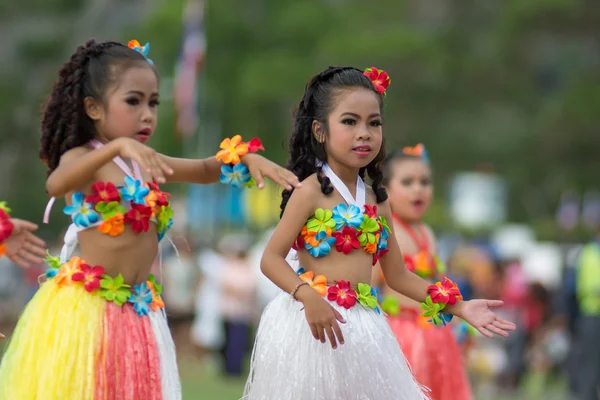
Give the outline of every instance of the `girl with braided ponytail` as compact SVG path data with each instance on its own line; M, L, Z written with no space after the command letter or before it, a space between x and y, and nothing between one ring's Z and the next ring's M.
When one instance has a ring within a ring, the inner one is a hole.
M250 373L244 393L244 400L316 400L349 399L407 400L428 399L427 390L417 383L379 306L377 290L369 286L373 265L379 262L389 287L421 303L432 323L446 323L454 314L462 317L488 337L494 333L505 336L516 327L512 323L499 319L489 308L500 306L503 302L485 300L463 301L459 291L450 280L431 285L406 269L391 224L391 211L382 182L382 164L385 156L382 119L385 91L390 81L386 73L373 67L364 72L353 68L330 67L310 80L295 115L294 129L290 141L290 158L286 167L302 180L302 187L284 191L281 204L281 218L263 254L260 268L282 291L264 310L257 333ZM295 273L286 260L291 247L297 249L300 269ZM368 176L370 189L364 184Z
M149 47L132 40L127 46L114 42L97 43L93 40L78 48L62 68L43 116L40 156L48 168L47 193L53 197L46 211L46 223L55 197L65 197L67 205L62 211L72 218L60 257L47 256L49 267L39 290L23 312L0 364L0 399L101 400L145 399L150 400L181 400L181 389L173 341L167 325L161 286L149 272L158 252L158 244L171 226L173 214L169 200L170 194L160 191L159 184L170 182L211 183L219 181L238 186L262 186L264 175L289 189L300 184L291 172L254 153L263 147L257 138L245 144L239 136L224 140L216 157L200 160L166 157L146 145L157 125L158 74L147 54ZM71 255L81 241L81 257Z

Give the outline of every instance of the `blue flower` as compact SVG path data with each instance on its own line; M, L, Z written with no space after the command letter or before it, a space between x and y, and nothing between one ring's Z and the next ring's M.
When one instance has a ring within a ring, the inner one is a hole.
M305 273L306 272L304 268L302 267L300 267L296 272L297 275L301 275Z
M225 164L221 168L220 182L224 184L231 184L233 187L240 188L244 186L251 180L251 176L247 167L243 163L239 163L233 166Z
M438 315L441 322L441 324L436 322L433 318L427 321L429 322L433 322L434 325L439 326L445 326L449 323L450 323L453 318L453 314L448 313L444 312L440 312Z
M377 246L377 251L386 250L388 246L388 237L384 238L382 233L379 239L378 245Z
M71 217L76 226L81 227L87 227L95 223L99 220L99 216L97 212L93 209L94 205L90 203L85 202L83 193L77 192L72 195L72 204L64 207L63 212Z
M363 221L364 217L359 207L352 205L348 206L343 203L341 203L333 209L333 218L336 223L336 230L338 230L345 225L355 228L359 227Z
M149 190L146 186L142 186L141 182L130 177L126 175L125 180L125 186L120 186L119 190L124 201L132 201L136 204L145 205L146 203L145 198L148 194Z
M150 305L153 300L152 293L145 282L135 286L134 291L128 298L128 302L133 304L135 310L139 316L148 315L150 310Z
M312 256L317 258L326 256L331 250L331 246L335 244L336 239L332 236L327 236L327 233L325 231L321 231L316 234L315 239L319 242L318 246L313 246L306 242L305 243L305 247L309 252Z
M55 277L58 273L61 270L57 268L48 268L45 272L45 276L49 279Z
M382 313L381 312L381 308L380 310L379 304L381 300L381 294L379 288L375 287L371 287L371 295L377 299L377 305L375 309L378 314Z

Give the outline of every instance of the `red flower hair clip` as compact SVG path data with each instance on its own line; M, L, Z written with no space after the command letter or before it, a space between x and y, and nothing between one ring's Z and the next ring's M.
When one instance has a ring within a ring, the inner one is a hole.
M386 95L386 90L390 84L391 80L387 73L383 70L379 70L375 67L370 67L372 68L367 68L363 74L370 79L375 87L376 91L385 97Z

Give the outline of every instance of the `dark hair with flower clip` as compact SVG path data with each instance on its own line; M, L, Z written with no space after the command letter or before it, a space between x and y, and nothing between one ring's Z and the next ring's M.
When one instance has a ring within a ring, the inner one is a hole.
M158 74L141 50L128 47L116 42L108 42L98 43L93 40L89 40L83 46L79 46L69 60L60 69L58 79L55 83L49 100L44 108L41 126L42 131L39 156L47 166L49 175L58 166L61 156L70 149L83 145L95 138L96 134L93 122L85 112L84 99L89 97L102 102L107 89L117 82L119 76L127 69L132 67L147 66L151 68Z
M396 161L405 160L420 160L429 166L429 161L428 154L423 144L419 144L413 147L405 147L400 150L395 151L387 155L383 164L383 185L387 186L392 176L392 168Z
M294 125L292 134L289 140L290 157L286 167L296 175L301 181L316 172L323 193L327 195L334 191L329 178L322 174L321 167L317 166L317 161L326 162L327 156L324 143L320 143L315 137L312 129L313 121L321 121L327 133L327 121L339 98L345 89L362 88L372 90L377 94L382 115L383 109L385 88L389 85L389 79L382 86L380 82L375 82L371 79L374 67L365 72L351 67L338 67L332 66L313 77L308 83L303 97L294 113ZM385 157L385 140L383 140L380 151L369 165L360 169L359 173L362 179L367 174L372 182L371 186L376 196L377 203L387 200L387 191L382 187L383 174L381 165ZM282 191L281 216L294 189Z

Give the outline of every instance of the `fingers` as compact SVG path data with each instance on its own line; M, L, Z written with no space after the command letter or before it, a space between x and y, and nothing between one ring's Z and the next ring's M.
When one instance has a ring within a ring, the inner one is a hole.
M264 187L264 177L260 169L250 169L249 167L249 171L252 177L255 181L257 185L258 188L261 189Z
M1 333L0 334L0 339L5 339L5 335Z
M493 325L503 330L512 331L516 330L516 325L513 323L497 318L493 323Z
M158 156L158 165L166 175L172 175L174 172L172 168L161 158L163 157Z
M332 328L340 344L344 345L344 339L340 326L336 323L335 322L332 326Z
M489 308L498 307L502 306L504 303L503 301L499 300L485 300L487 301L487 305Z
M494 335L489 331L485 328L484 327L480 327L476 329L483 335L489 338L493 338Z
M29 263L36 264L40 264L43 262L43 258L37 256L32 253L27 249L23 248L17 253L17 257L18 256L25 260Z
M14 218L16 219L11 219L12 224L13 223L16 233L19 233L23 231L30 231L32 232L37 230L38 229L38 225L33 223L29 221L18 219Z
M30 267L31 263L27 261L21 256L19 254L15 254L13 255L7 255L7 256L12 262L21 267L26 269Z
M287 183L287 184L291 185L296 188L298 188L302 186L302 185L297 176L287 169L281 168L281 173L282 177Z
M489 324L484 327L487 329L487 330L492 332L499 336L508 337L508 332L504 331L504 330L499 328L493 324Z
M28 233L26 239L25 248L32 254L41 257L42 259L46 257L46 251L45 242L31 233Z
M316 340L320 340L319 339L318 329L315 324L309 324L310 329L313 336Z
M323 326L321 325L317 325L318 340L322 342L320 343L326 343L326 338Z
M164 175L163 170L159 165L159 160L156 154L150 154L144 157L144 164L147 165L147 170L155 181L160 184L166 182L166 179Z
M336 349L337 347L337 343L335 335L332 329L332 325L330 325L325 327L325 330L328 337L331 345L333 349Z
M338 311L332 307L332 310L334 313L336 320L342 322L342 323L346 323L346 321Z

